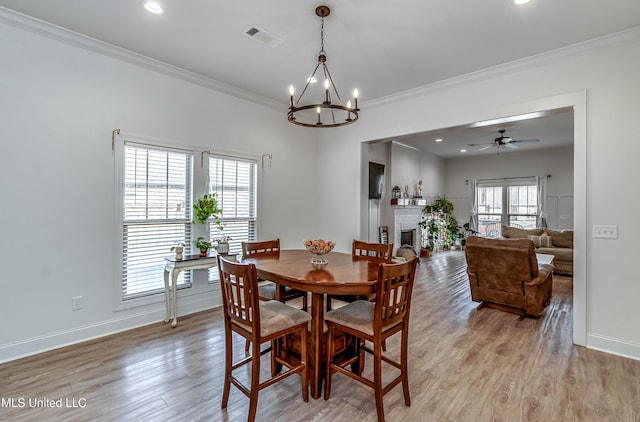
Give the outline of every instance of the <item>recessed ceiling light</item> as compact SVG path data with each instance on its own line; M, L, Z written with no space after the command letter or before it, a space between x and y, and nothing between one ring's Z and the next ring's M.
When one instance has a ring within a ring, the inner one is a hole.
M441 142L444 140L440 138L437 139L435 139L435 142Z
M317 79L316 78L312 76L313 77L308 78L307 81L307 82L312 83L316 83L317 81Z
M467 152L467 150L465 149L461 149L460 152L463 153Z
M159 3L154 1L145 1L144 4L145 9L151 13L156 14L162 14L163 10Z
M517 5L522 5L527 3L531 0L514 0L514 3Z

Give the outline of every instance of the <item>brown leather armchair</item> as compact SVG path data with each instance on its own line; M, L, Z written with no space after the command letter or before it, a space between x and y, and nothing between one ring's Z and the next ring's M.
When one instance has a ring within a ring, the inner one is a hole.
M472 301L481 302L479 308L486 306L519 314L521 319L526 315L538 316L550 302L552 291L552 280L553 265L538 264L534 249L534 242L527 239L492 239L472 236L467 239L466 246L467 273L469 278Z

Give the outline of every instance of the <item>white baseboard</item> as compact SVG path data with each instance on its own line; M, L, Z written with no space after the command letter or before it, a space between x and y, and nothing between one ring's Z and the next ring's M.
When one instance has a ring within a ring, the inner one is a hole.
M587 334L587 342L586 347L592 349L636 360L640 360L640 344L638 344L627 342L617 339L607 337L593 334Z
M3 363L55 349L147 325L153 324L163 321L165 317L165 305L164 301L151 308L137 313L131 313L108 320L88 325L15 342L0 346L0 363ZM221 302L220 292L210 293L181 298L178 315L182 316L218 307Z

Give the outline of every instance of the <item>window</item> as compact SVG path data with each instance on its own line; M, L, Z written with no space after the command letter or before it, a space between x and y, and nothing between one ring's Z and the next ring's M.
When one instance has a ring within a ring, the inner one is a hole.
M210 238L214 240L223 235L231 237L230 246L230 253L241 253L241 242L256 240L256 198L257 162L250 160L244 160L222 156L210 155L209 160L209 193L215 193L223 212L221 218L224 230L220 230L213 223L209 223Z
M529 229L536 228L537 212L538 207L537 200L537 188L535 184L532 185L508 186L508 213L507 217L508 225L518 227Z
M507 180L500 182L479 182L476 191L477 196L478 232L488 237L497 237L501 235L502 225L514 226L526 229L531 229L536 227L538 205L537 196L537 187L534 179L528 179Z
M164 257L168 255L170 247L181 241L186 243L185 253L189 253L191 242L191 220L193 154L190 152L125 142L123 153L122 186L123 201L122 230L122 299L126 300L157 293L164 292L163 270L165 263ZM181 272L178 281L178 287L191 286L191 276L189 272Z
M502 186L477 186L477 193L478 227L478 232L489 237L495 237L499 236L503 210L503 196L502 194L503 190Z
M253 159L208 154L209 158L194 148L189 150L149 144L123 137L123 143L116 143L116 184L120 202L114 206L118 230L115 257L119 270L114 287L114 294L120 308L127 308L159 301L164 293L164 277L165 257L171 255L170 248L181 242L185 243L184 255L195 253L194 240L200 236L214 240L223 235L230 237L230 253L241 253L241 241L256 240L257 212L257 161ZM192 209L194 198L202 197L206 193L215 193L223 212L221 219L224 227L221 231L213 224L192 224ZM207 272L179 272L177 289L190 289L192 295L211 290L208 282L217 278L218 271L214 270ZM205 158L202 163L194 164L196 154Z

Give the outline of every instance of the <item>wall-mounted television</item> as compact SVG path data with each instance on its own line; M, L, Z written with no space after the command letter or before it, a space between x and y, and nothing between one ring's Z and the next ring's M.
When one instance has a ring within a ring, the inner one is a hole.
M381 199L383 190L384 178L384 169L386 165L372 162L369 162L369 199Z

